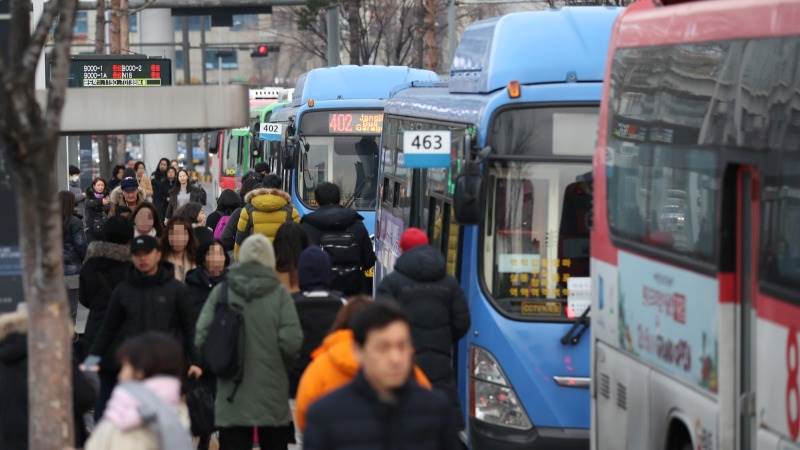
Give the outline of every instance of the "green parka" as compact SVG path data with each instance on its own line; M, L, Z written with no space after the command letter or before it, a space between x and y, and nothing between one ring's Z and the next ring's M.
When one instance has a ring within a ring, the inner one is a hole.
M299 353L303 338L302 330L292 298L279 281L274 271L256 262L247 262L229 269L227 280L229 302L242 306L245 319L245 349L244 378L232 402L227 401L235 386L232 379L218 379L215 409L216 425L220 427L245 426L282 426L290 423L290 412L288 406L288 382L287 371ZM219 301L221 285L217 285L210 294L200 314L197 325L195 343L199 350L203 347Z

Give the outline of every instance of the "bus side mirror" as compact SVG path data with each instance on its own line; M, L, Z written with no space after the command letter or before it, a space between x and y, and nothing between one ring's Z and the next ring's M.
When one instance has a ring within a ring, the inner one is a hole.
M470 225L479 223L481 218L480 197L482 180L479 162L467 162L456 180L454 196L454 206L456 219L459 224Z
M208 154L217 154L219 151L219 143L221 139L222 132L216 132L206 136L209 140L208 145Z

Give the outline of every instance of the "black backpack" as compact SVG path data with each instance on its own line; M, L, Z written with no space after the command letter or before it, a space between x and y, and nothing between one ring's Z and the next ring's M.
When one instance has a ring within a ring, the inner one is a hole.
M361 262L361 251L354 233L348 230L322 232L319 243L320 247L330 256L332 268L331 288L342 292L347 295L359 293L363 284L363 276Z
M220 379L233 379L235 386L233 391L227 400L231 403L241 383L244 375L245 335L245 324L241 306L229 303L227 282L222 281L220 285L220 299L215 308L213 320L209 328L207 338L202 349L202 359L207 369Z

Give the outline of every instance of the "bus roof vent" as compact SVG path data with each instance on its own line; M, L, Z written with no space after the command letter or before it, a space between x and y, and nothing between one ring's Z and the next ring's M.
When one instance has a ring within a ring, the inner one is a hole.
M612 26L622 8L612 7L567 7L558 9L514 13L472 24L464 32L453 59L450 72L450 93L489 93L506 87L510 81L515 80L521 84L554 83L567 82L570 73L574 73L577 82L603 80L605 62Z
M284 92L284 88L274 87L263 87L265 88L253 89L249 89L249 98L252 100L256 100L279 99Z

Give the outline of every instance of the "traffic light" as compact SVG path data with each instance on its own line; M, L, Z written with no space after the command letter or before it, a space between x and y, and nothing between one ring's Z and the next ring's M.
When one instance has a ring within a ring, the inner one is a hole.
M268 45L266 44L259 44L251 53L251 57L264 57L268 56L270 50Z

